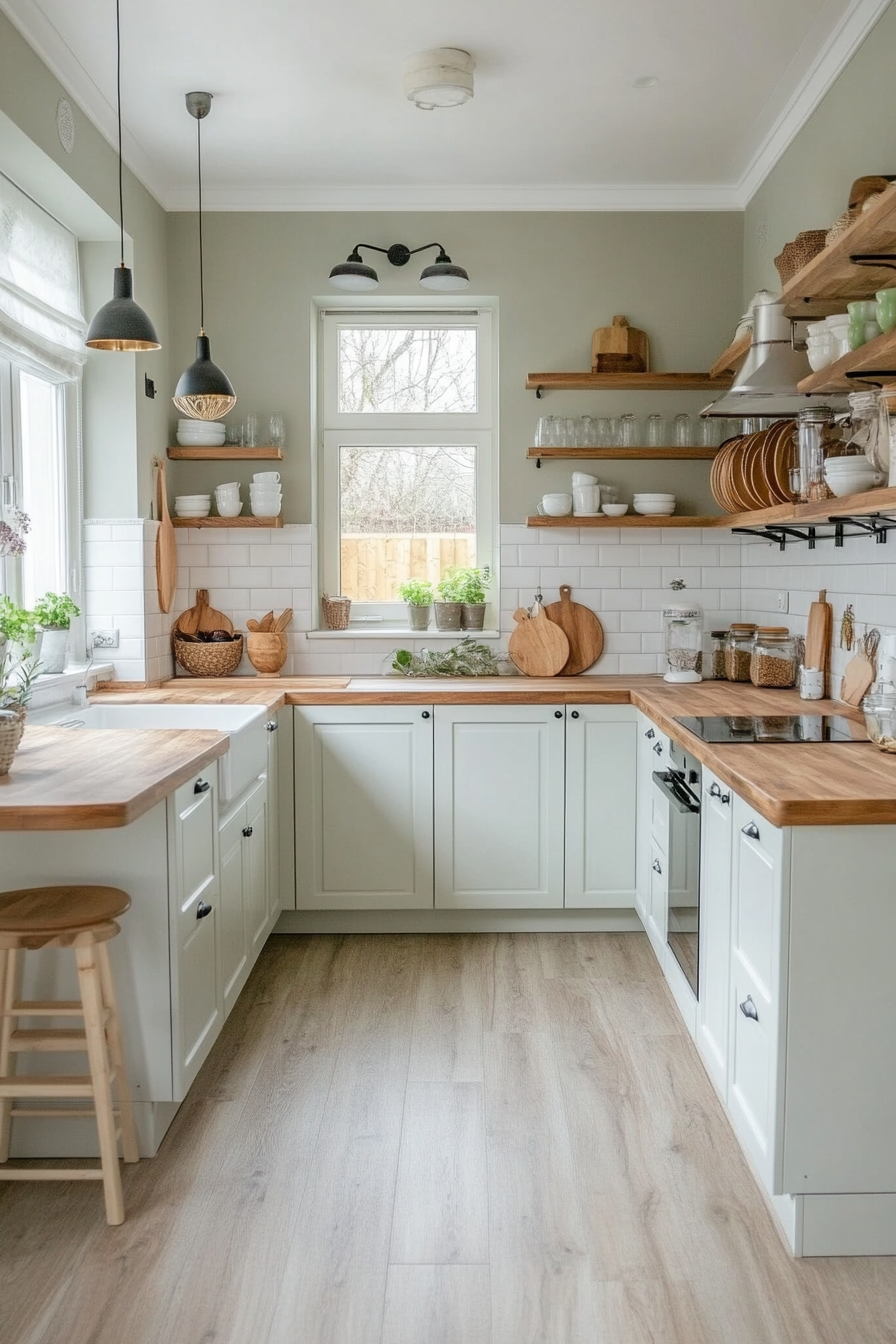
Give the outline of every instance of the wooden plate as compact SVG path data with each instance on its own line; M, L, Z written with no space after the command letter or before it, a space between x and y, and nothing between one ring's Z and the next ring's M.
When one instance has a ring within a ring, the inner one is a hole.
M714 460L710 483L713 495L720 507L727 512L734 512L730 495L727 488L729 465L732 453L740 440L739 436L724 442Z
M768 506L769 501L764 490L760 467L763 449L765 443L766 431L762 431L752 436L744 452L742 467L744 494L750 501L750 507L757 510Z
M785 421L780 424L774 444L774 449L770 465L770 471L776 493L776 502L785 503L793 501L795 497L790 488L789 472L793 456L792 436L795 426L794 421Z
M732 459L729 481L729 491L736 506L735 512L749 511L753 507L752 498L747 492L744 477L744 468L746 455L756 435L751 434L743 437L737 450Z
M735 455L743 439L739 436L730 442L723 467L721 482L722 493L726 501L726 510L731 513L739 511L731 486L731 482Z

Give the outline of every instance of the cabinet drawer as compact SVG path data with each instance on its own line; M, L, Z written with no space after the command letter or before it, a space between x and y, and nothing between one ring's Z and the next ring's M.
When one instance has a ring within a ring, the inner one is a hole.
M738 799L735 804L734 821L735 830L737 883L732 939L733 948L769 998L775 998L780 935L784 848L784 833L748 808Z
M204 772L178 789L174 795L177 859L177 880L179 901L182 905L212 880L214 872L215 834L215 774L213 766L211 772Z
M736 1132L768 1190L775 1194L778 1036L778 1007L735 955L732 966L730 1009L731 1014L728 1107Z

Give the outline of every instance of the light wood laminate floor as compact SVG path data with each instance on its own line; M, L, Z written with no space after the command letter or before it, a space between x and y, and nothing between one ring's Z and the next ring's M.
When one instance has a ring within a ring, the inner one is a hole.
M125 1170L126 1224L110 1230L94 1184L0 1186L0 1340L7 1344L604 1344L892 1344L896 1337L896 1259L792 1261L779 1238L666 989L643 934L273 937L156 1159Z

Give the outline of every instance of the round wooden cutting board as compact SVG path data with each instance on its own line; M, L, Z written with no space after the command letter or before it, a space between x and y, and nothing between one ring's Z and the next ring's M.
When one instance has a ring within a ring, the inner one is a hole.
M509 656L522 673L534 677L551 677L557 675L565 665L569 655L569 642L564 631L547 617L543 608L539 607L536 616L530 618L528 611L523 607L514 612L514 618L518 623L510 636L508 647Z
M560 601L548 605L544 612L550 620L564 631L569 645L569 656L561 671L561 675L567 676L576 675L590 668L599 658L603 650L604 638L602 626L597 616L588 608L571 600L571 585L560 585Z

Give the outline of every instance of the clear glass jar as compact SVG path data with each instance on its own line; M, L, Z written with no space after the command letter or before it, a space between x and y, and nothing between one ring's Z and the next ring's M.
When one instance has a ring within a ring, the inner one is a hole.
M729 630L713 630L710 634L710 649L709 668L704 674L704 679L721 680L727 680L726 659L726 652Z
M726 676L729 681L740 682L750 682L750 668L753 640L756 630L755 623L733 623L730 628L725 647L725 656Z
M702 608L696 604L669 606L663 609L664 642L667 668L663 678L668 682L679 683L701 682L703 661L702 646L703 618Z
M796 662L795 641L786 627L768 627L757 627L752 646L750 669L750 679L756 687L781 689L793 687L796 676Z
M804 502L821 501L832 497L833 493L827 484L824 473L824 463L829 450L840 441L833 432L834 414L829 407L819 406L805 409L799 413L797 427L793 434L794 454L794 471L798 473L799 501ZM792 484L796 488L796 482L792 478Z
M891 753L896 753L896 689L891 682L878 682L865 697L861 703L867 731L870 738L881 750Z

